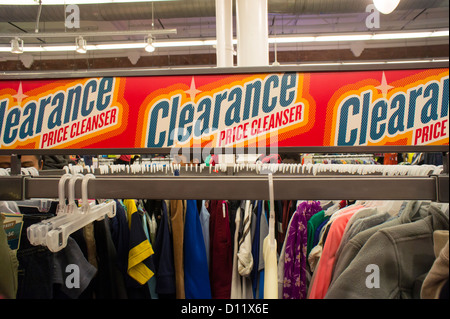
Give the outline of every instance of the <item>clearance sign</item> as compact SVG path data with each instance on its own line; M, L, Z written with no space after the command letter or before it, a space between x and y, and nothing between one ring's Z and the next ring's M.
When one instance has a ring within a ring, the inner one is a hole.
M334 72L243 74L215 75L114 77L72 79L0 81L0 149L54 149L198 147L249 147L258 145L286 147L317 146L440 145L449 145L449 73L448 69L359 71Z

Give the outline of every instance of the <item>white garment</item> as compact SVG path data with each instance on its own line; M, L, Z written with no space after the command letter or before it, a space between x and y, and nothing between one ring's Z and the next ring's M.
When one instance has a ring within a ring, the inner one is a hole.
M234 243L233 264L232 271L231 292L231 296L230 294L231 299L241 299L242 297L241 284L241 279L237 269L238 268L237 261L237 255L238 243L240 223L241 208L239 207L236 212L235 223L236 229L234 237Z
M267 237L265 237L263 244L263 250L265 270L264 271L264 299L278 299L278 280L277 257L277 243L275 237L275 217L274 208L275 207L271 206L270 210L269 223L269 231ZM274 203L271 201L271 205Z
M264 240L263 245L263 249L265 265L264 278L264 299L278 299L278 289L277 284L278 286L277 261L277 257L276 242L274 238L275 246L271 248L269 235Z
M253 299L252 283L250 277L244 277L239 273L238 268L239 263L238 258L239 242L239 238L241 226L241 219L242 211L240 206L237 210L235 220L236 229L234 239L234 245L233 264L232 271L231 292L230 299ZM246 205L248 203L251 201L246 201Z
M241 276L249 276L253 268L252 244L251 227L251 223L252 205L248 199L245 203L245 207L243 221L243 229L242 238L239 239L237 256L238 264L238 271Z

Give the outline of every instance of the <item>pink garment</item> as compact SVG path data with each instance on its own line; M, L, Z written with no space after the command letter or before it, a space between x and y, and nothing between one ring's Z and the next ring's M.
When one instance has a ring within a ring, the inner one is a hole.
M309 294L308 299L324 299L330 284L336 259L336 253L338 249L347 224L350 218L359 210L365 206L360 205L355 206L350 206L340 213L340 214L332 223L329 230L318 265L315 271L314 278Z

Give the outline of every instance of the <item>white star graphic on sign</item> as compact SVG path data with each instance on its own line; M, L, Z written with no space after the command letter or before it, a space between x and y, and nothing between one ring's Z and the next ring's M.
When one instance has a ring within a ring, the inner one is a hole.
M196 89L194 78L193 76L192 78L191 85L189 90L185 91L185 93L189 94L192 102L194 101L195 97L198 93L203 92L201 91Z
M387 82L386 77L384 71L382 75L382 80L381 85L376 87L376 89L380 90L382 93L384 98L386 98L387 94L390 89L394 88L394 87L387 84Z
M17 100L17 101L20 106L22 101L22 100L26 98L27 97L29 96L24 94L23 95L22 82L20 82L19 87L17 91L17 94L12 96Z

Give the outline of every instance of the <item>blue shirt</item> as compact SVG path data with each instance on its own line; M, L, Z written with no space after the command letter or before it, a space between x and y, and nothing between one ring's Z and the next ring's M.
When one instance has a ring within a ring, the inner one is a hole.
M185 295L186 299L211 299L211 291L208 267L206 252L202 229L196 202L195 200L187 200L184 235L184 273Z

